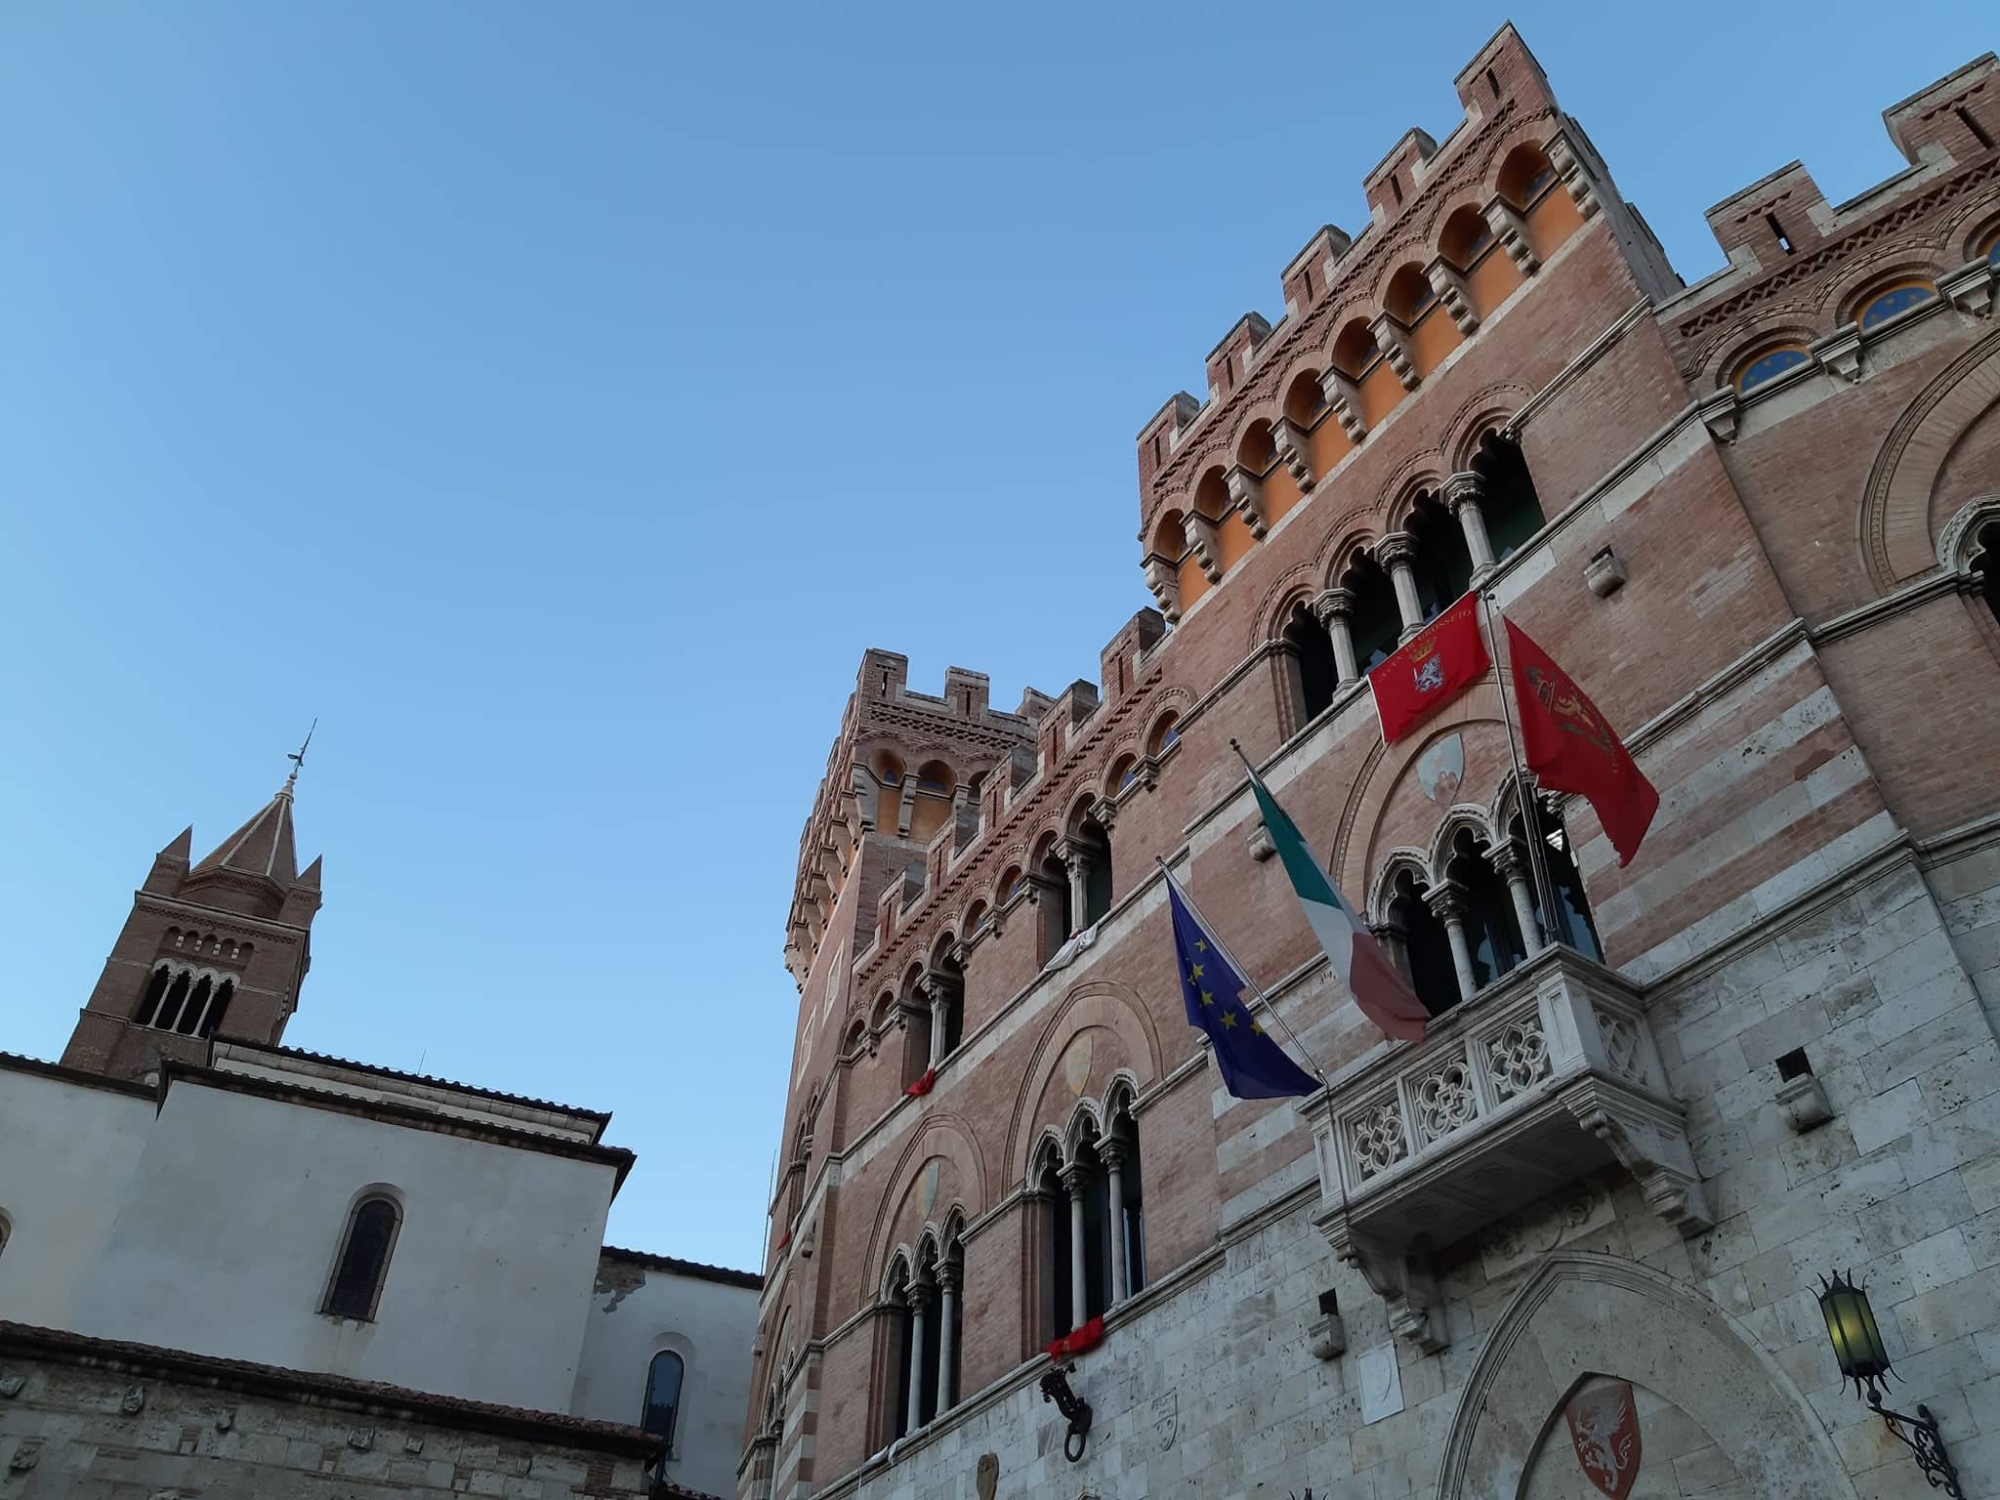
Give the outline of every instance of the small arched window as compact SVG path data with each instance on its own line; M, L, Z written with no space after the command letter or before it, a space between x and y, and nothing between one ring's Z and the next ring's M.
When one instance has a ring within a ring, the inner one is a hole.
M1927 282L1914 281L1887 289L1876 294L1865 303L1856 319L1862 330L1872 329L1892 318L1936 297L1936 289Z
M1149 739L1149 753L1158 755L1179 741L1178 716L1170 713L1164 716L1155 727Z
M359 1201L352 1214L323 1309L327 1315L359 1321L374 1319L400 1223L400 1210L392 1198L373 1194Z
M653 1356L648 1369L641 1426L643 1430L661 1438L669 1455L672 1451L684 1376L684 1362L679 1354L672 1351L663 1351Z
M1810 361L1810 354L1802 345L1790 344L1764 351L1741 365L1733 381L1735 389L1739 392L1746 392L1782 374L1806 364Z

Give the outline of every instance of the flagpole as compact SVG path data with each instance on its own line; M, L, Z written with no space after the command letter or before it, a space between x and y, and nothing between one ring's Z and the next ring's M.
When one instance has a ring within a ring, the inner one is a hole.
M1496 678L1516 781L1517 798L1533 876L1541 906L1540 918L1544 937L1549 947L1558 943L1553 885L1544 862L1540 824L1539 785L1529 780L1512 713L1512 684L1513 666L1510 642L1504 673L1500 665L1501 633L1494 621L1500 618L1492 592L1482 589L1479 594L1486 613L1489 634L1492 638Z
M1202 918L1202 925L1213 940L1223 959L1246 983L1261 1003L1263 1010L1275 1020L1303 1056L1324 1090L1331 1087L1328 1075L1278 1010L1274 1001L1266 994L1247 968L1237 961L1213 926ZM1191 895L1174 878L1166 861L1156 854L1156 860L1167 883L1179 892L1192 910L1199 916L1199 908L1194 905Z

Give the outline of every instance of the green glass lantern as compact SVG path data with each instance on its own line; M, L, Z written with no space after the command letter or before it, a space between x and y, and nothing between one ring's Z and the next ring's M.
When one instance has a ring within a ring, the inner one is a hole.
M1855 1381L1857 1394L1865 1393L1874 1401L1879 1400L1880 1384L1891 1372L1890 1360L1866 1292L1838 1272L1830 1281L1823 1278L1820 1306L1843 1378Z

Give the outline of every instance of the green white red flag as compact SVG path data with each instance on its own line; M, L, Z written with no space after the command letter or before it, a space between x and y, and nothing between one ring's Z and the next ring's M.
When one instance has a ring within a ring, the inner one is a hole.
M1421 1041L1430 1015L1369 930L1343 900L1297 828L1246 761L1250 782L1269 836L1291 880L1306 917L1327 956L1330 967L1350 991L1364 1014L1389 1036L1408 1041Z

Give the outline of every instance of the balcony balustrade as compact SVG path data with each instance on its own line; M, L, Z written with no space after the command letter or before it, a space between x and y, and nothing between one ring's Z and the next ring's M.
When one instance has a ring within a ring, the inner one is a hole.
M1683 1108L1670 1094L1639 990L1615 973L1564 947L1553 946L1433 1022L1423 1042L1370 1053L1300 1106L1314 1125L1321 1189L1317 1222L1340 1258L1356 1265L1388 1305L1392 1330L1432 1353L1449 1342L1429 1262L1432 1253L1614 1161L1632 1174L1654 1212L1690 1237L1712 1226L1687 1138Z

